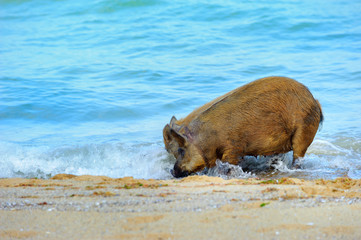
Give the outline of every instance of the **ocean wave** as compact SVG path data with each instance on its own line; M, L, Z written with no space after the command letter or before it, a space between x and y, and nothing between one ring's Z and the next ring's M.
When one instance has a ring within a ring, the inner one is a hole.
M59 173L65 173L79 175L103 175L116 178L128 176L147 179L152 178L168 178L171 176L169 171L171 164L165 151L158 144L142 144L132 145L117 143L93 144L51 147L47 146L21 146L17 144L0 142L0 164L2 167L0 173L0 177L23 177L30 178L34 177L41 178L48 178Z

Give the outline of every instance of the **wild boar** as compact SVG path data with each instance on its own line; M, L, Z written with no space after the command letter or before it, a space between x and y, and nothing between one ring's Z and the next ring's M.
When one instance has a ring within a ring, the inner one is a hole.
M165 147L168 152L174 155L177 160L172 171L173 177L183 177L201 170L206 167L211 168L215 165L217 159L237 165L243 156L266 156L293 151L293 164L297 158L304 157L307 149L313 140L320 124L323 120L323 116L320 103L315 99L307 87L293 79L282 77L266 77L252 82L238 88L196 109L183 119L178 120L173 116L169 124L164 127L163 132Z

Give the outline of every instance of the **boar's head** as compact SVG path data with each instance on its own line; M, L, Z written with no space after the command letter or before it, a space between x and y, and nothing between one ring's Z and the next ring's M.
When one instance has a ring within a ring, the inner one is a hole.
M206 165L206 164L198 148L194 143L194 139L188 127L180 126L175 123L176 120L174 116L170 123L165 126L163 130L163 134L165 146L166 149L169 153L174 155L177 160L174 166L174 168L171 172L174 177L185 177L192 173L196 172L203 169Z

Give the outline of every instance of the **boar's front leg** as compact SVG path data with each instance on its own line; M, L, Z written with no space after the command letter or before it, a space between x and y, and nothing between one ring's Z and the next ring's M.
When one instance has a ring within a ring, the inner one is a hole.
M221 160L223 162L227 162L233 165L238 165L240 159L239 152L231 149L230 150L226 150L223 154Z

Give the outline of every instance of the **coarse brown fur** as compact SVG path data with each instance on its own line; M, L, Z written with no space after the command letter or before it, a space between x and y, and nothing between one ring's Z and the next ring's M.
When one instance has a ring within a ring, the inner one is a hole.
M318 101L314 99L310 91L302 84L292 79L284 77L267 77L249 83L213 100L190 113L185 119L177 120L173 117L170 123L165 126L163 131L164 141L167 150L177 158L172 175L176 177L183 177L207 167L209 168L215 166L216 159L233 164L238 164L241 157L249 155L256 156L261 155L265 156L293 151L293 161L304 156L307 149L312 142L319 126L323 119L321 107Z

